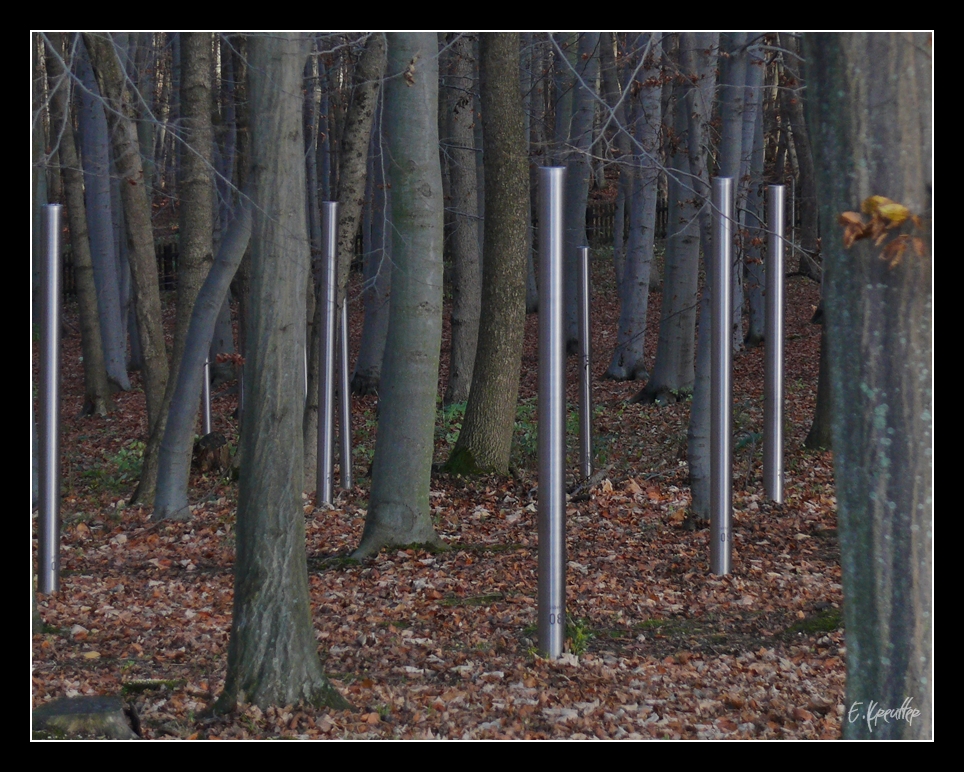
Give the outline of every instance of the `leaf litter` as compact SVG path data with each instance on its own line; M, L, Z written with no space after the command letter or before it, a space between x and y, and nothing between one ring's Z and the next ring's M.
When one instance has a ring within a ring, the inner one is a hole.
M808 323L819 289L799 276L788 279L786 325L786 503L770 503L762 493L762 445L749 440L734 455L734 571L724 578L709 573L709 529L689 529L685 457L688 401L663 406L627 404L641 384L602 380L615 337L616 297L609 264L597 260L594 269L593 330L596 461L606 475L587 488L572 476L567 511L567 652L555 662L537 656L537 484L532 446L534 410L520 410L511 475L476 479L432 477L432 516L448 550L392 549L361 563L347 559L361 535L366 508L375 399L355 399L356 487L325 509L305 500L308 565L313 620L325 671L355 709L335 711L302 705L242 709L214 719L206 711L223 688L232 608L236 483L195 472L191 480L192 521L152 524L148 508L128 507L131 441L144 439L144 404L141 390L115 395L116 409L105 419L77 418L84 391L77 328L70 315L64 343L64 483L61 593L38 597L44 629L32 639L32 705L62 696L123 693L140 714L143 736L153 739L827 739L840 737L845 677L841 587L831 455L801 449L812 419L819 357L819 327ZM740 352L733 358L736 438L762 434L763 348ZM527 318L521 404L536 405L537 316ZM214 400L215 429L236 441L235 397L227 392ZM652 294L647 339L650 363L655 350L660 295ZM441 427L436 461L444 460L452 433ZM575 359L569 361L569 401L576 405ZM569 470L574 475L576 439L571 437ZM357 351L361 319L351 333Z

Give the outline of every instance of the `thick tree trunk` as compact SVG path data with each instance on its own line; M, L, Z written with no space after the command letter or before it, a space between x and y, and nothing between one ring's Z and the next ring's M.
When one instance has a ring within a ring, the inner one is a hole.
M160 416L161 405L168 376L168 364L161 320L161 311L154 246L150 204L146 188L134 124L130 117L130 98L125 87L125 76L110 36L98 33L84 33L84 38L101 91L110 108L108 113L117 170L122 180L121 189L134 290L138 332L144 361L143 381L147 404L148 434L152 431Z
M440 544L430 517L429 496L441 333L443 210L441 171L439 166L437 109L438 89L437 39L434 33L389 33L385 115L392 175L393 274L389 325L380 395L379 428L373 464L371 498L361 543L354 554L358 558L373 555L385 546L411 543Z
M85 385L85 396L82 414L104 416L112 407L97 310L97 297L87 227L83 188L83 174L77 154L69 113L68 80L62 58L62 35L54 32L49 34L46 62L50 96L50 121L52 132L59 145L67 204L80 321Z
M239 703L254 703L262 707L305 703L346 707L345 701L324 676L318 656L309 599L302 492L302 446L301 419L303 408L304 293L308 277L309 252L304 213L305 188L301 112L301 75L309 41L298 33L273 33L253 36L249 44L251 78L254 218L252 237L252 289L246 375L246 421L251 430L245 432L237 521L234 606L225 688L216 707L225 712Z
M929 32L811 34L805 37L811 112L824 238L826 318L834 425L833 438L847 643L847 694L843 737L853 739L931 739L933 730L932 611L933 489L932 376L932 247L930 235L932 178L932 40ZM892 227L879 238L865 238L846 249L838 219L843 212L858 212L871 196L885 196L917 216L902 222L878 213ZM873 721L874 711L902 711L902 716Z
M487 214L483 250L482 305L484 310L479 329L479 340L471 389L461 430L448 465L452 471L474 473L482 471L507 472L515 419L525 322L526 247L528 184L526 145L518 77L518 33L483 33L481 38L482 114L484 123L485 209Z

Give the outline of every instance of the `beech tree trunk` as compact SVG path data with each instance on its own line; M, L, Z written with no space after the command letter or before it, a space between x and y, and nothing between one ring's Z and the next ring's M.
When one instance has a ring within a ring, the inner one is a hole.
M113 235L110 170L109 136L104 108L99 89L84 46L77 35L72 43L76 48L75 67L81 86L79 90L78 121L81 155L83 164L85 207L103 349L108 380L117 390L128 391L131 387L127 369L127 317L122 314L122 309L118 263Z
M375 554L384 546L417 543L440 545L430 517L429 495L441 337L443 214L442 183L438 149L438 66L436 34L430 33L389 33L385 115L392 179L393 272L389 325L382 375L379 426L373 464L371 498L361 542L354 555L357 559Z
M53 32L48 36L46 63L50 97L50 116L51 132L60 149L70 231L81 332L85 386L85 397L81 415L104 415L113 408L107 379L97 307L97 297L87 227L83 188L83 174L76 150L69 110L69 82L62 58L63 49L61 33Z
M689 90L687 101L689 131L687 147L696 198L701 208L700 225L705 281L701 300L699 330L693 399L687 436L687 458L692 496L692 511L697 518L708 520L710 515L710 348L712 319L709 312L711 293L729 289L713 287L710 283L709 252L711 245L711 213L708 205L710 186L707 166L708 126L712 109L715 78L716 49L718 45L718 33L682 33L680 37L680 58L688 73L697 78L697 86Z
M126 77L113 45L111 37L102 33L84 33L84 38L101 92L109 107L108 114L117 171L122 181L121 188L132 277L136 299L137 328L144 360L143 380L147 405L148 435L159 418L168 375L168 362L161 320L161 311L150 207L134 124L131 118L131 98L125 87Z
M933 512L932 355L932 298L933 256L930 230L932 198L932 40L930 32L810 33L805 38L811 111L825 259L825 307L833 412L833 441L847 644L847 697L843 725L845 739L931 739L933 730L932 607ZM842 212L858 212L870 196L883 196L905 207L914 216L884 232L883 239L865 238L845 248L838 219ZM874 711L916 709L916 715L871 721Z
M289 705L300 702L346 708L346 702L322 673L312 621L308 585L302 493L302 429L305 325L304 298L308 276L309 250L305 219L305 171L303 162L301 76L310 41L302 34L277 32L252 36L249 45L254 215L251 249L252 272L246 377L246 422L237 519L234 605L225 688L215 708L226 712L239 703L254 703L261 707Z
M484 146L486 227L484 232L482 288L482 314L472 385L460 434L447 465L451 471L469 473L487 471L507 473L515 418L525 323L528 179L527 150L518 75L518 33L482 33L480 44L481 86Z
M214 138L211 117L212 40L209 32L184 32L181 41L181 105L182 115L181 138L183 142L179 171L179 239L177 307L170 372L161 407L161 414L153 428L146 447L136 498L141 503L153 502L158 470L158 453L166 428L167 419L176 387L181 360L184 353L195 300L213 261L214 191L212 172ZM196 398L187 408L197 418L198 402ZM211 336L206 335L208 347Z
M370 186L368 222L364 230L364 283L363 296L364 316L361 343L351 382L352 393L362 395L377 393L380 380L388 324L392 269L390 224L391 194L382 128L379 119L372 137Z
M457 36L450 50L451 71L446 78L445 108L448 137L443 147L449 161L451 225L450 240L453 270L452 277L451 349L448 383L444 399L445 404L466 402L472 380L479 329L481 300L482 266L479 255L479 230L476 165L474 92L476 65L471 37L460 33L450 33Z

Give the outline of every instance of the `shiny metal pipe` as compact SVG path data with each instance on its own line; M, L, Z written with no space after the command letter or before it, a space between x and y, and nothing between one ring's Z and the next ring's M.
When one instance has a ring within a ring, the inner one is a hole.
M351 490L353 486L352 469L351 395L350 388L348 332L348 300L346 296L341 304L339 346L339 395L340 417L340 459L341 485L344 490Z
M539 468L539 518L538 625L539 647L549 659L562 655L566 631L565 598L565 424L566 398L565 381L563 196L565 169L561 167L543 167L539 173L540 190L539 341L539 417L538 440Z
M784 381L783 362L784 338L784 235L785 185L769 185L768 189L767 228L768 237L766 262L765 373L764 485L766 494L771 500L782 504L784 499L783 410Z
M202 426L204 435L210 434L212 430L211 401L210 382L210 360L206 359L203 370L202 397Z
M61 282L61 246L60 242L62 206L58 205L47 205L42 208L41 221L43 247L42 264L41 310L43 323L41 333L40 392L41 442L40 467L40 500L38 538L38 590L45 594L57 593L60 588L60 339L62 293Z
M337 202L322 202L322 270L321 295L317 301L322 304L319 349L318 442L316 475L317 487L316 502L330 504L333 498L334 428L335 411L334 406L336 312L336 271L338 206Z
M583 480L591 477L593 468L592 445L592 410L591 385L591 351L589 246L577 247L578 259L578 295L579 371L580 375L579 386L579 427L580 473Z
M711 284L712 312L711 419L711 571L719 576L730 573L732 545L732 445L731 436L732 402L732 301L731 289L733 224L733 178L713 178L712 194L713 212Z

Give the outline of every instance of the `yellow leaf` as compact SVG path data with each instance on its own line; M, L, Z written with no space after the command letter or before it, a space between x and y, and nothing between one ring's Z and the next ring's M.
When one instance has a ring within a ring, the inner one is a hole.
M878 208L878 213L883 217L891 221L890 227L896 227L909 218L910 212L906 206L893 202L888 204L882 205Z

